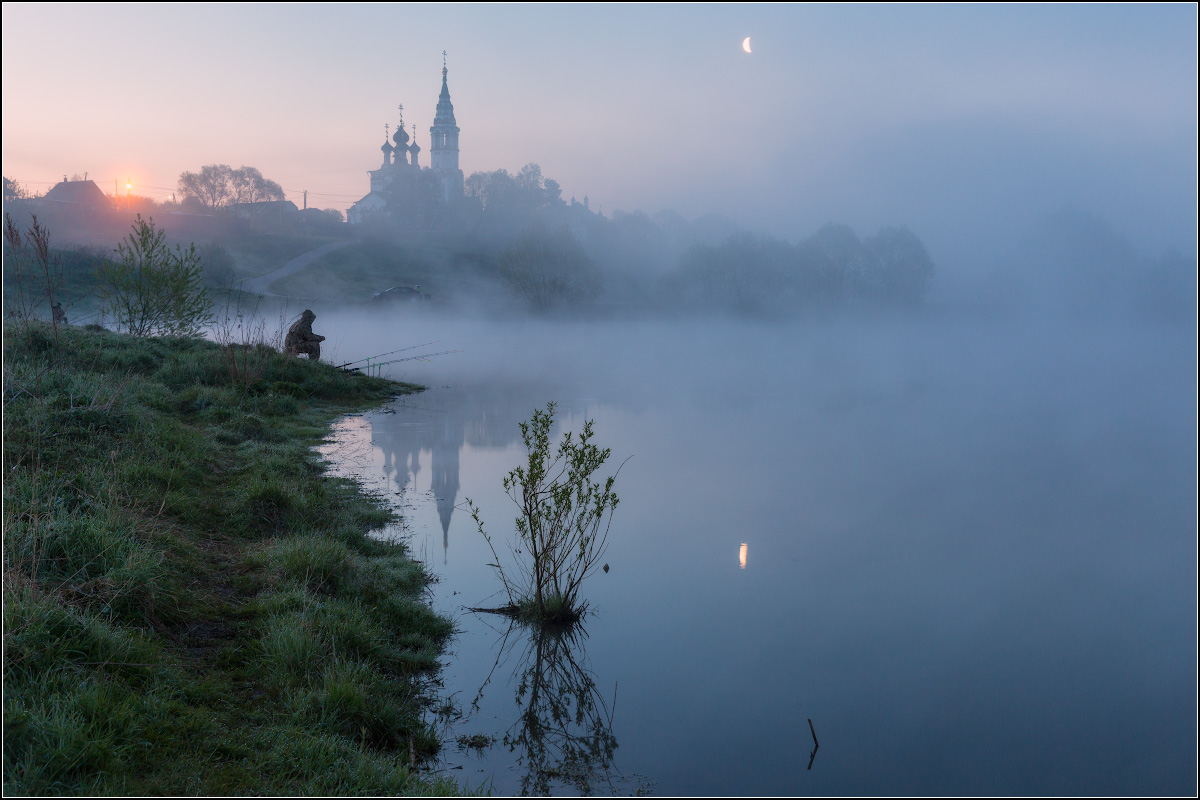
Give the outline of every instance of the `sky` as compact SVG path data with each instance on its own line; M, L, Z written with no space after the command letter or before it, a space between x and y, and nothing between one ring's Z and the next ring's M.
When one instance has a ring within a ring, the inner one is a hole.
M1197 14L1195 5L667 5L97 4L3 3L3 173L39 193L67 174L86 173L108 192L130 180L134 193L165 200L182 173L215 163L256 166L299 204L344 209L368 192L367 171L380 166L385 122L395 128L400 103L429 164L429 133L440 88L443 49L460 136L460 165L465 174L538 163L568 197L588 197L593 211L675 209L690 219L710 212L794 242L830 221L848 223L861 235L904 224L925 238L933 254L954 257L988 245L989 237L1065 208L1103 215L1142 249L1196 254Z

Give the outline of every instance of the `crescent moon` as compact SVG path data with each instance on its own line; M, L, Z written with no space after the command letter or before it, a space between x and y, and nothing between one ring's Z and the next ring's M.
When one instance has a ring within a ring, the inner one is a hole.
M746 37L743 42L742 45L743 50L747 53L751 53L750 37Z

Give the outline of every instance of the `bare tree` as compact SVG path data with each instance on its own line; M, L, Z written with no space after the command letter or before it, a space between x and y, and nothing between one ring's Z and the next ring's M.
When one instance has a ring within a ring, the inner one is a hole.
M233 204L284 200L284 193L280 185L274 181L265 178L257 168L244 166L236 169L222 163L203 166L199 173L185 172L180 175L178 186L179 193L183 199L195 201L208 208L213 209Z
M16 290L4 293L8 314L25 326L49 310L56 331L59 324L66 320L55 292L63 284L60 260L50 251L48 230L33 215L30 227L23 235L7 211L4 215L4 269L11 277Z
M24 199L28 197L28 193L19 183L5 176L3 179L3 197L5 202L16 200Z
M232 169L227 165L208 165L201 168L200 173L185 172L180 175L178 186L179 193L184 200L191 199L197 201L207 208L214 209L228 203L231 192L230 188Z
M267 201L280 201L284 199L284 193L278 183L265 178L257 168L244 166L230 172L231 203L251 203Z

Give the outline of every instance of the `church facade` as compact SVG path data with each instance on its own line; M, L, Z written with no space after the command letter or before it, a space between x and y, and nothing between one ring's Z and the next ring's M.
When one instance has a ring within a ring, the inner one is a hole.
M430 204L452 205L464 195L464 177L459 165L459 128L456 123L448 86L448 70L444 64L442 71L442 84L433 124L430 128L430 167L420 166L421 147L416 143L416 126L411 137L405 128L402 105L400 120L389 142L389 130L385 124L385 141L381 147L382 163L379 168L368 171L370 181L368 194L354 204L347 212L347 220L353 224L361 224L371 219L403 217L428 212Z

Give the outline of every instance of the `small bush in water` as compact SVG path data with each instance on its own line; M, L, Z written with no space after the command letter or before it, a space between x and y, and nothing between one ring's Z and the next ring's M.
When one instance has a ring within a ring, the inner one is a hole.
M527 464L514 469L504 477L504 489L522 511L515 521L519 539L518 547L512 548L516 567L509 573L502 567L491 537L486 532L478 509L468 497L472 516L496 558L491 565L497 569L509 599L505 613L542 622L571 622L578 619L587 606L578 598L582 581L597 567L606 548L608 529L619 498L613 491L615 473L602 484L591 479L612 453L591 443L593 421L587 420L579 436L566 432L552 457L550 439L555 404L550 402L544 410L536 410L531 421L519 423L528 456Z

